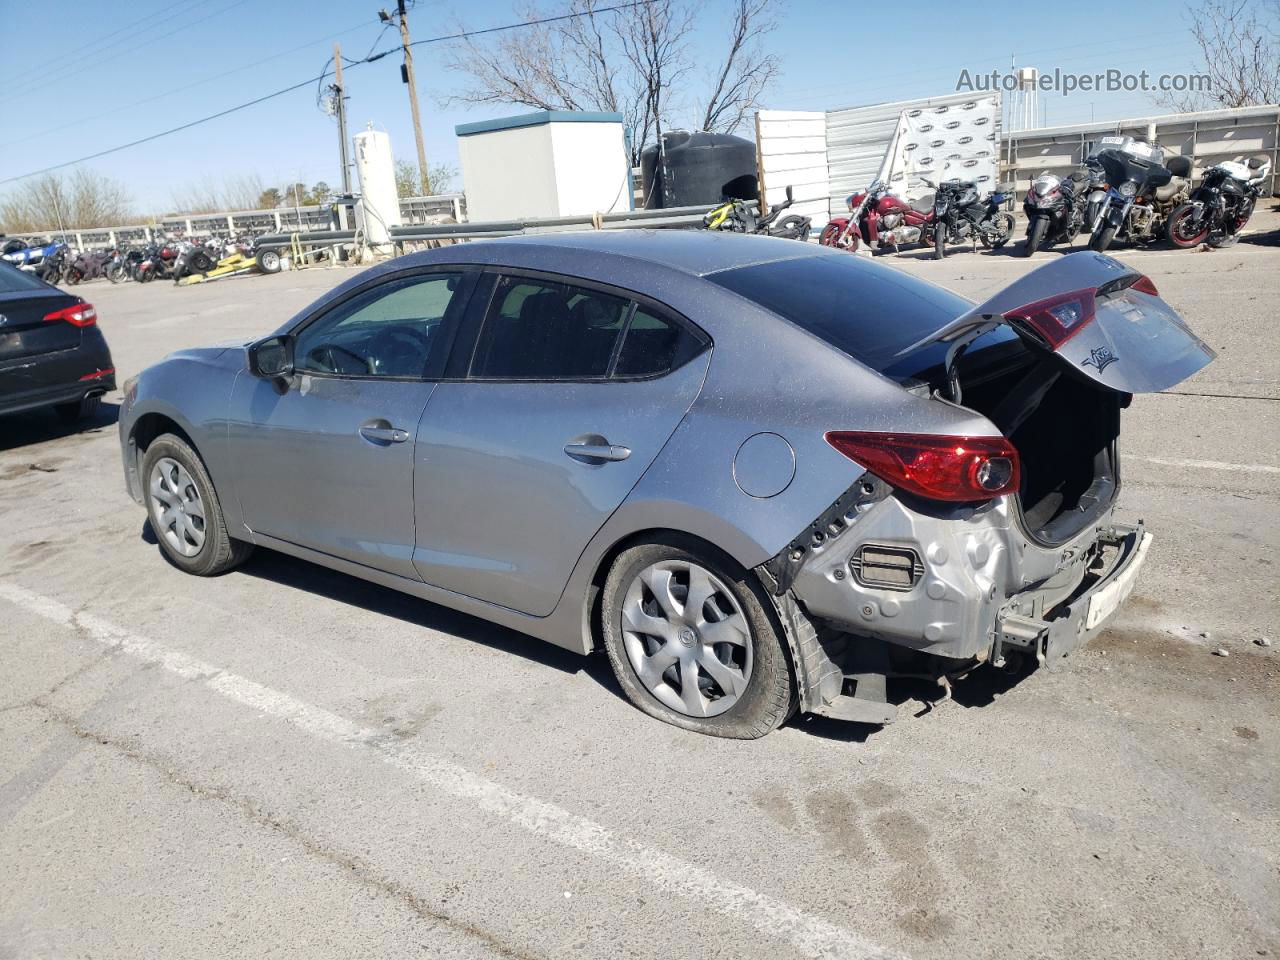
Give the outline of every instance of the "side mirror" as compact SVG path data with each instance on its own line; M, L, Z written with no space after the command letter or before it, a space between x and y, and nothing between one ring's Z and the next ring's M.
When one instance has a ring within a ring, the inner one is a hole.
M248 360L249 370L252 375L265 379L276 379L290 376L294 371L294 338L290 335L283 335L259 341L248 348Z

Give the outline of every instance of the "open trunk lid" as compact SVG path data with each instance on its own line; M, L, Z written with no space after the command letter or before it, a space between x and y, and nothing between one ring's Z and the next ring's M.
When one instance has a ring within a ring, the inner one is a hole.
M904 357L934 343L949 343L948 366L975 338L1006 323L1022 336L1055 353L1066 365L1106 388L1127 394L1164 391L1201 370L1217 354L1195 335L1177 313L1160 298L1152 282L1135 269L1097 252L1078 252L1049 263L1029 273L933 333L898 352Z

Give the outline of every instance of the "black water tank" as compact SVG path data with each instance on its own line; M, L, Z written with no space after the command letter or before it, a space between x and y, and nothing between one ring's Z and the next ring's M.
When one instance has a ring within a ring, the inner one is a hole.
M724 196L747 200L757 199L756 148L751 141L731 135L702 132L672 131L663 135L663 152L654 144L644 149L641 156L641 171L646 209L718 204Z

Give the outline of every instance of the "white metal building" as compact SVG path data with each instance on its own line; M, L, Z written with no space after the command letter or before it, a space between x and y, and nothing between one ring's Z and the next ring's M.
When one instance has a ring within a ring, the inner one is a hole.
M527 218L547 218L626 211L632 208L631 170L622 114L618 113L543 111L519 116L458 125L459 153L469 218L474 221L499 221Z

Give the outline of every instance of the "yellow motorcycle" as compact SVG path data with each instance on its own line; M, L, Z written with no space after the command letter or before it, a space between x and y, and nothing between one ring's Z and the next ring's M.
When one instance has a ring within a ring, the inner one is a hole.
M811 218L793 214L779 219L780 215L794 203L792 187L787 185L785 202L774 207L768 215L762 218L757 216L754 209L746 202L739 199L728 198L704 215L703 222L705 228L733 232L760 234L807 241L810 233Z

